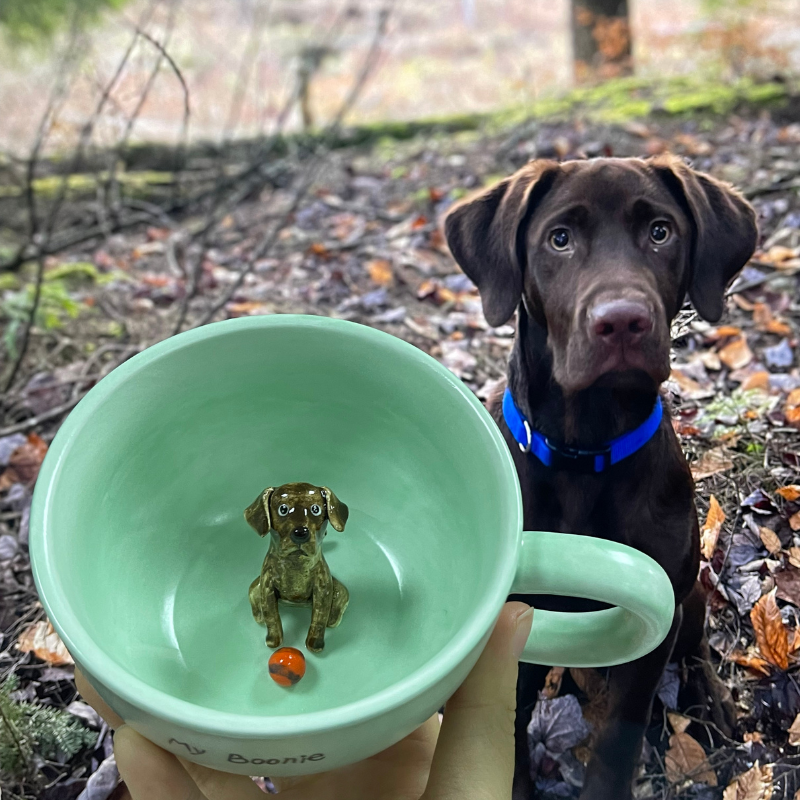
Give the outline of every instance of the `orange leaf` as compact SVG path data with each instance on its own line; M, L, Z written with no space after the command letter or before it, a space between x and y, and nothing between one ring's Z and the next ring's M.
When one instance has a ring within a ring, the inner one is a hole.
M59 665L74 664L74 661L49 621L41 621L32 624L22 632L17 642L17 648L23 652L33 651L35 656L52 665Z
M264 303L260 302L248 301L250 302L231 303L226 306L227 311L234 316L248 316L266 308Z
M800 427L800 389L795 389L788 395L784 409L784 413L787 423L795 427Z
M787 323L777 320L772 320L766 324L765 329L767 332L783 336L790 336L792 333L792 328Z
M737 664L753 671L761 675L768 676L771 671L769 662L759 656L743 653L739 651L733 651L727 658Z
M705 560L710 560L713 555L721 528L726 516L714 495L711 495L707 517L702 529L701 542L701 551Z
M329 250L324 244L320 243L312 243L308 249L311 254L316 255L320 257L327 257L329 254Z
M740 388L744 391L752 390L756 389L764 391L768 391L769 387L769 372L762 370L760 370L749 375L741 384Z
M382 259L374 259L367 262L366 267L368 274L373 282L381 286L388 286L393 282L394 276L390 263Z
M717 786L717 777L715 771L709 766L704 749L695 739L685 732L672 734L669 741L670 746L665 755L665 766L667 778L671 783L679 783L689 776L693 781L704 783L710 786Z
M411 223L411 230L417 230L424 227L428 224L428 219L423 215L418 215Z
M792 484L779 488L775 492L788 501L794 501L800 498L800 485Z
M726 325L710 330L708 333L709 338L717 340L729 337L738 336L742 333L741 328L736 326Z
M28 483L35 481L48 448L47 444L35 433L27 435L27 441L15 450L10 456L9 465L14 471L21 482Z
M770 262L778 264L784 261L794 258L797 254L794 249L780 245L775 245L766 252L766 260Z
M743 336L739 336L731 341L720 350L718 354L720 359L725 365L731 369L741 369L751 362L753 358L753 354Z
M701 430L690 423L685 422L679 419L673 418L672 421L672 425L675 432L680 436L696 436L701 434Z
M756 637L757 647L762 656L775 666L782 670L788 669L788 654L789 650L788 633L775 599L776 589L760 598L751 611L750 616Z

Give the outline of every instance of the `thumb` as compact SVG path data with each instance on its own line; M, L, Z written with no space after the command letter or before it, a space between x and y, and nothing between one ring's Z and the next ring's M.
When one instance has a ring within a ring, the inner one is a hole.
M505 604L485 649L469 676L447 703L424 800L470 800L475 797L484 800L508 800L511 796L514 767L514 728L518 660L531 629L533 609L522 603L514 602Z

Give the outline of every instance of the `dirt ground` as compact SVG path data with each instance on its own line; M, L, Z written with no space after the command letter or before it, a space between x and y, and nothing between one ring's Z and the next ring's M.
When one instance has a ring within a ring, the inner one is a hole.
M267 189L239 203L214 232L195 277L187 265L201 252L195 233L203 216L159 217L128 232L109 235L48 258L40 315L16 380L4 397L0 447L0 680L17 676L4 701L65 710L88 736L45 752L33 741L26 769L4 776L3 797L73 800L90 785L94 800L111 796L116 775L107 729L76 694L71 660L49 630L32 582L27 545L31 490L48 445L70 407L109 370L153 342L206 320L257 314L306 313L356 320L403 338L440 360L484 400L503 373L514 335L514 326L488 327L474 285L455 267L438 228L444 210L464 193L512 171L532 157L643 156L669 149L690 158L696 167L741 186L759 211L761 237L758 252L729 292L726 315L717 326L701 322L687 305L674 326L673 375L665 386L676 428L695 473L704 551L701 577L709 592L708 624L715 668L732 691L740 716L735 738L724 739L681 702L682 670L669 670L660 687L636 788L636 798L794 798L800 787L800 685L797 680L800 625L800 371L798 364L800 237L800 123L791 111L606 125L585 122L530 123L502 131L433 135L332 152L308 193L287 218L270 249L252 260L273 223L294 200L288 186ZM604 678L595 671L571 671L554 682L561 687L537 705L531 730L532 743L545 746L537 774L540 797L577 797L592 726L603 714ZM5 319L6 346L19 347L19 310L28 294L20 279L3 277L1 308ZM555 734L569 730L582 734L575 741Z

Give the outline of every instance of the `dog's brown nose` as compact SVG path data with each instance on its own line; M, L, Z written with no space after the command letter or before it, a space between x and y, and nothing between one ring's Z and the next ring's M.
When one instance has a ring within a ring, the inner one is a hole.
M291 540L298 544L304 543L308 541L310 537L310 533L308 528L304 526L301 526L294 529L291 534Z
M590 332L596 337L608 343L621 344L636 344L644 335L653 329L653 318L651 310L642 302L625 299L617 299L599 303L590 310L589 317Z

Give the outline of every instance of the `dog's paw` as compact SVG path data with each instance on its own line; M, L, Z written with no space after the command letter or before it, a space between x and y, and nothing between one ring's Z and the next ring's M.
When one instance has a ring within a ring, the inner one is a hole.
M272 648L276 648L281 646L283 639L283 633L281 629L277 631L270 631L266 638L266 643L268 647Z
M313 635L309 633L306 640L306 645L309 650L316 653L321 652L324 648L324 635Z
M715 725L723 736L729 738L733 736L737 725L736 707L729 689L717 674L713 665L708 661L704 660L687 668L686 683L681 692L681 706L687 706L686 710Z

